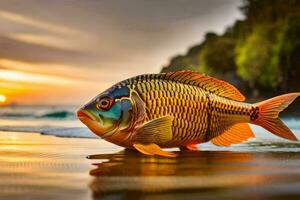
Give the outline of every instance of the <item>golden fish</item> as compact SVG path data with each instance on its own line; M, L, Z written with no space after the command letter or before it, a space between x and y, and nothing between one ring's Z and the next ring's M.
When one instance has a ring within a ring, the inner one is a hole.
M255 136L250 128L249 123L261 126L275 135L291 140L298 140L294 135L279 118L279 113L283 110L299 96L300 92L287 94L254 104L244 103L245 97L233 86L226 82L191 71L179 71L167 73L140 75L118 83L97 96L77 112L78 118L92 131L97 135L110 142L128 148L134 148L143 153L149 155L176 156L175 153L165 151L160 148L178 147L182 150L196 150L196 144L210 141L214 144L220 146L226 146L243 142L250 138Z

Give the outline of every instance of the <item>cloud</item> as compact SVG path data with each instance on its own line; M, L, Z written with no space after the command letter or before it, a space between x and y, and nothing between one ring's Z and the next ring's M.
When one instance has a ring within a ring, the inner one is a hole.
M23 15L7 11L3 10L0 10L0 17L13 22L16 23L22 24L36 28L41 29L52 32L62 34L71 35L75 33L77 33L77 31L73 30L72 29L62 25L53 24L46 21L44 21L36 19Z
M83 69L76 66L69 65L58 63L33 63L14 60L8 59L0 59L0 69L10 70L24 72L37 74L44 75L60 76L62 77L80 80L84 81L91 81L94 79L90 79L90 73Z
M1 57L10 59L17 60L33 62L62 62L77 63L84 62L84 60L88 60L92 55L86 52L82 51L78 49L63 49L51 46L44 45L31 43L27 41L22 41L7 37L8 36L0 36L0 46L1 44L0 53Z
M75 48L75 46L70 42L65 39L54 36L48 34L40 35L42 34L23 33L13 33L7 36L8 38L23 42L34 44L51 47L68 50L69 49L71 50Z

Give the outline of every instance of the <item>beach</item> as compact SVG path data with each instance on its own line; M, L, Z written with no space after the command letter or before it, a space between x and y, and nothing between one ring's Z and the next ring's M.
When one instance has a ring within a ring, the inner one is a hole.
M0 167L1 173L0 184L0 199L89 199L89 194L88 185L90 178L88 174L90 166L89 160L85 159L86 154L96 150L98 141L85 139L61 138L53 136L45 136L33 133L0 132Z
M209 150L207 148L197 152L183 152L176 158L148 157L133 151L122 151L123 149L100 139L82 138L65 138L34 133L12 132L0 132L0 199L96 199L300 199L300 143L279 142L267 145L269 149L264 149L264 144L252 142L252 149L247 148L227 151L223 149ZM277 151L283 147L291 150ZM265 151L258 151L261 147Z

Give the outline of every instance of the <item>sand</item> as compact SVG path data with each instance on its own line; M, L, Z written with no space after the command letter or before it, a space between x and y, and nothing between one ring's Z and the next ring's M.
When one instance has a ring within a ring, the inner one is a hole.
M299 151L289 152L258 152L205 151L180 153L178 158L167 158L143 156L135 152L130 151L115 153L123 149L99 139L67 138L62 138L31 133L0 132L0 199L41 199L45 200L50 199L147 199L249 199L300 199L300 155ZM85 158L90 155L90 159Z

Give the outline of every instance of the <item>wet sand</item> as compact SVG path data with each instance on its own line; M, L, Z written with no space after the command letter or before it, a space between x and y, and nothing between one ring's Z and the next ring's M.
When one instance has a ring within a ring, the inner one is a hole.
M26 133L0 132L0 199L82 199L223 199L300 199L300 144L293 144L293 152L269 151L213 151L183 152L176 158L147 157L132 151L120 151L123 149L99 139L63 138Z

